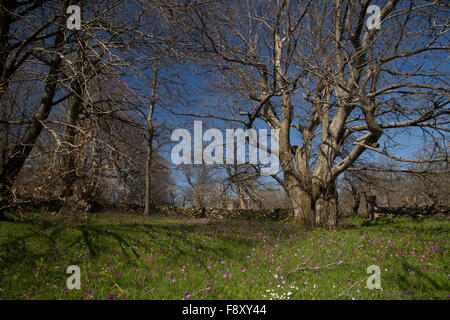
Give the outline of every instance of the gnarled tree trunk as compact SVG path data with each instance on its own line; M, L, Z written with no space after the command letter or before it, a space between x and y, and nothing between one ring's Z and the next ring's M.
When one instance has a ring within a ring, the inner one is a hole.
M338 195L335 183L332 183L331 185L320 193L314 204L315 216L315 222L316 226L322 227L328 229L334 229L337 224L337 217L339 212L338 199Z
M304 225L307 228L314 228L315 224L314 210L313 203L311 195L306 192L299 187L297 186L291 188L287 191L288 197L292 206L294 215L293 218L294 222Z
M299 184L291 184L284 186L293 210L293 218L294 222L304 225L307 229L311 229L315 227L322 227L328 229L334 229L337 224L337 217L339 212L337 191L334 183L327 189L322 191L318 194L314 195L310 192L302 189Z

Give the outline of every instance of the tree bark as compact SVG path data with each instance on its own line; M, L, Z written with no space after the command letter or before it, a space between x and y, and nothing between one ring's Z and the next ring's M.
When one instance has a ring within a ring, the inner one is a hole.
M313 195L312 192L309 192L302 189L299 184L295 184L285 188L289 200L293 209L293 222L304 225L307 229L311 229L315 227L322 227L328 229L335 229L337 224L337 217L339 212L337 190L334 183L326 190L317 195Z
M144 216L148 216L150 213L152 201L151 190L152 176L151 176L153 152L153 142L155 138L156 132L156 127L154 123L154 113L158 97L158 71L156 68L154 72L154 77L152 85L152 93L151 98L150 105L147 117L147 129L148 133L147 140L146 170L145 175L145 203Z
M315 224L313 202L312 196L307 192L301 188L299 184L290 183L289 179L285 185L285 190L292 207L293 211L293 221L300 224L304 225L308 229L314 228Z
M328 188L321 193L316 201L314 206L315 212L315 222L316 226L322 227L326 229L334 229L337 224L337 217L339 213L338 196L336 188L335 183L332 183Z
M70 102L67 114L67 125L65 128L65 139L67 146L68 154L64 158L64 168L65 172L63 180L64 185L63 198L72 197L74 194L74 188L75 182L77 178L76 171L76 157L74 147L77 132L76 127L79 117L81 111L83 106L82 92L82 88L80 84L76 84L73 89L74 90L74 94Z
M149 140L147 148L146 162L145 183L145 203L144 216L148 216L150 213L152 200L151 193L151 169L152 159L153 149L150 141Z

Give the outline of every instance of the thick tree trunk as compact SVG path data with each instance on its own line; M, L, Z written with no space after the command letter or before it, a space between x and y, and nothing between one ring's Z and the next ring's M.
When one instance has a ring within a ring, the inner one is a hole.
M326 229L334 229L337 224L337 218L339 211L338 200L338 196L335 184L332 184L329 188L322 192L316 201L314 206L315 212L315 222L316 226L322 227Z
M294 213L293 218L294 222L301 224L308 229L311 229L315 227L322 227L328 229L334 229L337 224L337 218L339 210L338 207L338 200L335 186L333 185L328 190L328 192L324 192L316 199L309 193L304 191L298 186L293 186L286 190Z
M315 224L313 203L311 195L301 189L299 185L293 185L288 188L286 188L286 192L290 201L293 211L293 218L294 222L302 225L309 229L314 228Z

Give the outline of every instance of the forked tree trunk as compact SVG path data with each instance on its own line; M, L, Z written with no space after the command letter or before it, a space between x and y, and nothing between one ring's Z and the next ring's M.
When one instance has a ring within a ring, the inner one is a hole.
M293 186L287 190L286 189L294 213L293 218L294 222L301 224L308 229L311 229L315 227L322 227L328 229L333 229L337 226L338 206L338 200L335 186L331 186L326 193L322 193L316 200L313 195L303 190L298 186Z

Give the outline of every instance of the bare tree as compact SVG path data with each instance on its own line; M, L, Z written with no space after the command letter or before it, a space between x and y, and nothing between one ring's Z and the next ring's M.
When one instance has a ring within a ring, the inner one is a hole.
M150 211L152 196L151 198L152 185L151 187L152 174L151 176L153 153L153 145L156 133L157 126L154 122L154 115L158 97L158 69L155 69L154 72L151 93L150 106L148 111L147 120L147 149L146 162L145 185L145 203L144 216L149 215Z
M294 210L294 219L310 227L316 226L335 227L338 210L336 184L336 178L350 167L367 149L401 161L408 161L389 152L388 140L381 139L397 128L421 128L431 131L446 131L449 111L447 107L449 101L448 76L437 67L446 63L444 51L449 49L447 38L448 30L447 5L440 1L409 1L387 0L381 7L380 16L381 26L380 30L368 28L366 14L370 1L341 0L320 2L316 1L257 1L237 2L217 1L183 4L173 0L155 2L152 10L159 12L176 31L174 38L184 38L185 42L175 48L210 70L218 70L217 77L242 99L242 120L248 128L254 126L256 119L264 121L268 127L280 130L280 161L283 174L274 176L285 189ZM297 142L291 138L294 134L299 136ZM386 144L380 148L380 141Z
M0 195L3 201L10 201L13 184L30 156L37 157L39 152L35 147L40 138L45 139L50 138L54 139L54 149L44 148L46 152L52 152L63 155L60 175L63 179L62 196L67 199L73 196L75 183L79 178L76 172L83 172L77 167L83 167L83 155L76 159L76 155L85 144L92 146L89 158L97 169L101 171L103 164L98 154L99 146L103 142L96 135L101 135L97 128L103 124L98 118L110 118L135 126L139 126L138 122L124 116L124 110L136 107L136 96L128 87L121 74L125 69L132 70L132 61L139 61L132 54L144 43L136 39L139 35L137 22L129 20L129 14L136 14L136 8L127 6L124 1L107 1L100 3L83 3L82 9L84 13L80 30L68 30L66 23L68 16L66 10L69 4L79 4L78 1L54 0L50 1L2 1L0 7L2 35L1 36L2 46L0 54L1 82L0 97L3 105L7 106L12 104L9 98L15 90L20 90L20 82L28 82L33 89L28 95L40 97L30 109L24 104L16 106L19 111L13 116L5 115L5 119L1 119L5 126L5 140L2 144L2 160L0 170ZM98 174L92 174L91 187L97 186L100 180L93 180ZM106 86L107 82L114 83L116 88ZM126 94L122 96L116 95L115 90ZM92 194L94 189L86 188L86 192ZM94 121L97 129L92 127Z
M202 209L209 207L215 207L219 200L223 195L222 191L224 190L219 182L221 177L219 176L216 168L202 164L200 165L189 166L185 165L179 167L183 174L186 182L186 187L183 189L186 196L186 200L194 207Z

